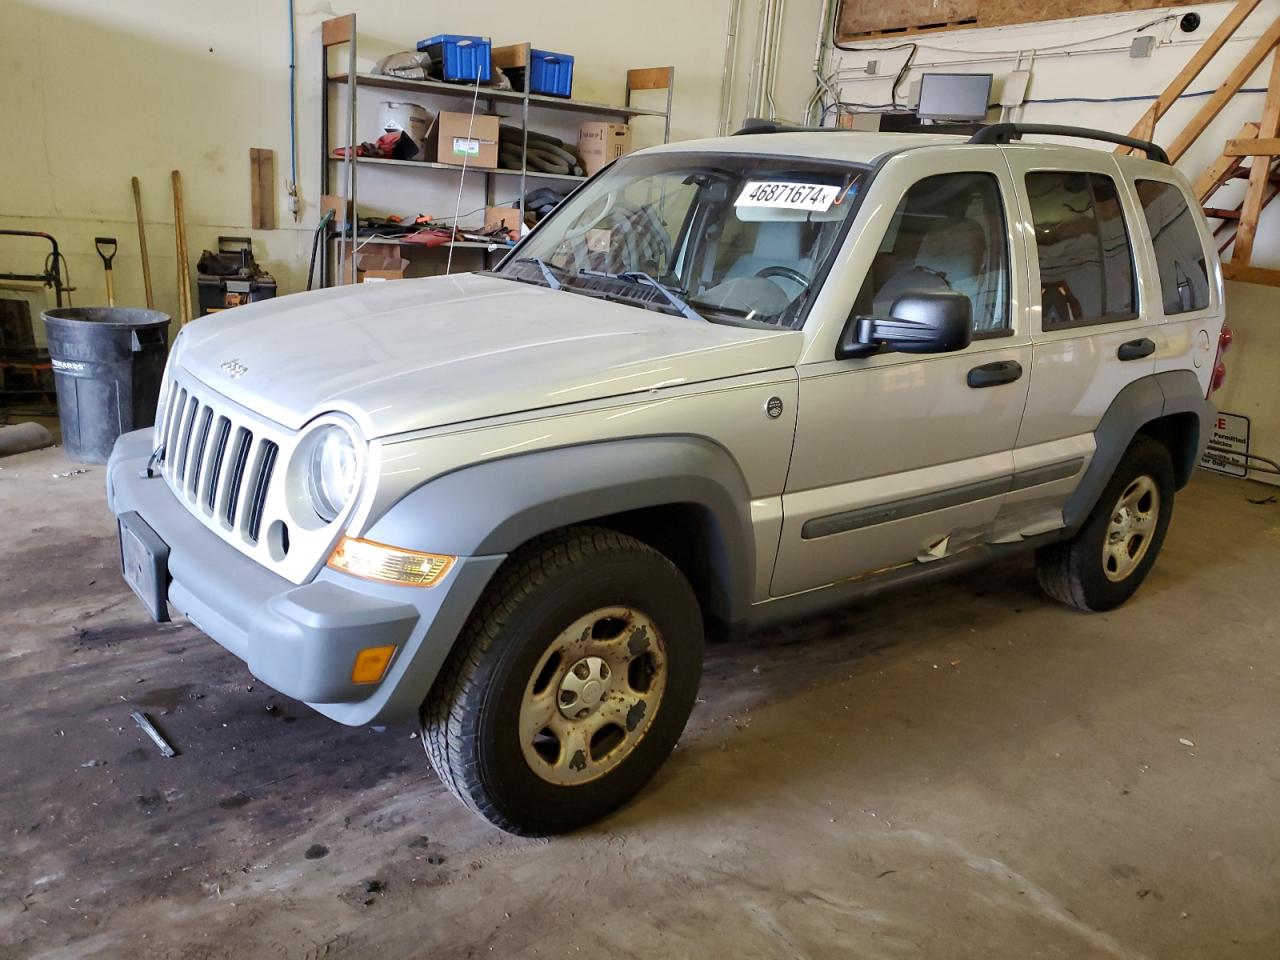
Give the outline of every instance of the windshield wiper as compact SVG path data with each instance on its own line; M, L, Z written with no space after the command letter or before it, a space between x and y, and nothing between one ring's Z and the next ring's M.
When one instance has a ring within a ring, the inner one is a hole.
M531 263L538 267L547 284L551 289L558 290L563 290L564 286L554 275L549 265L542 259L531 257L522 257L514 261L513 264L526 263Z
M644 271L626 271L615 274L584 269L579 271L580 275L599 277L607 279L621 280L651 287L661 292L670 305L687 318L706 322L705 319L674 291Z

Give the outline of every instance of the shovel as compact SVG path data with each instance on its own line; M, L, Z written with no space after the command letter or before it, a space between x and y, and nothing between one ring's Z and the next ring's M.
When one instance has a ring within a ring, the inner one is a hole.
M117 239L109 237L96 237L94 241L97 252L104 264L107 299L108 306L115 306L112 263L117 249Z

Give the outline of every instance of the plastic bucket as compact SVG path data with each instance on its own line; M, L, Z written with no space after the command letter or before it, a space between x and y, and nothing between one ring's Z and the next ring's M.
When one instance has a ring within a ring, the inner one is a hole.
M60 308L44 312L50 357L54 371L63 444L69 457L80 462L105 463L117 437L123 433L153 425L167 354L167 330L170 319L165 313L143 309L104 307Z

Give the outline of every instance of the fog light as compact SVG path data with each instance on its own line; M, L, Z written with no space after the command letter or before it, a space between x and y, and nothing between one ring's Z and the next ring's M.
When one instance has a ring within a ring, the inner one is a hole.
M359 684L377 683L382 679L396 649L394 645L365 648L356 655L351 676L353 682Z
M431 587L441 582L457 558L453 556L433 554L399 548L373 541L343 536L328 560L328 567L365 579L415 586Z

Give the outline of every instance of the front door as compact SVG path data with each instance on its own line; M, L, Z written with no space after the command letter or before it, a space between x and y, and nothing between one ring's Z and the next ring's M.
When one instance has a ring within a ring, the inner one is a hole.
M798 428L783 503L784 525L770 594L779 597L899 564L943 557L987 539L1013 476L1013 451L1027 394L1032 355L1017 278L1026 276L1023 245L1011 243L1009 225L1017 214L1008 168L999 149L967 146L951 154L947 173L937 173L938 159L904 154L885 165L864 202L869 213L859 243L871 235L882 237L850 313L886 317L895 299L908 291L957 290L971 298L975 340L957 353L920 356L883 351L867 358L841 360L820 358L800 366Z

